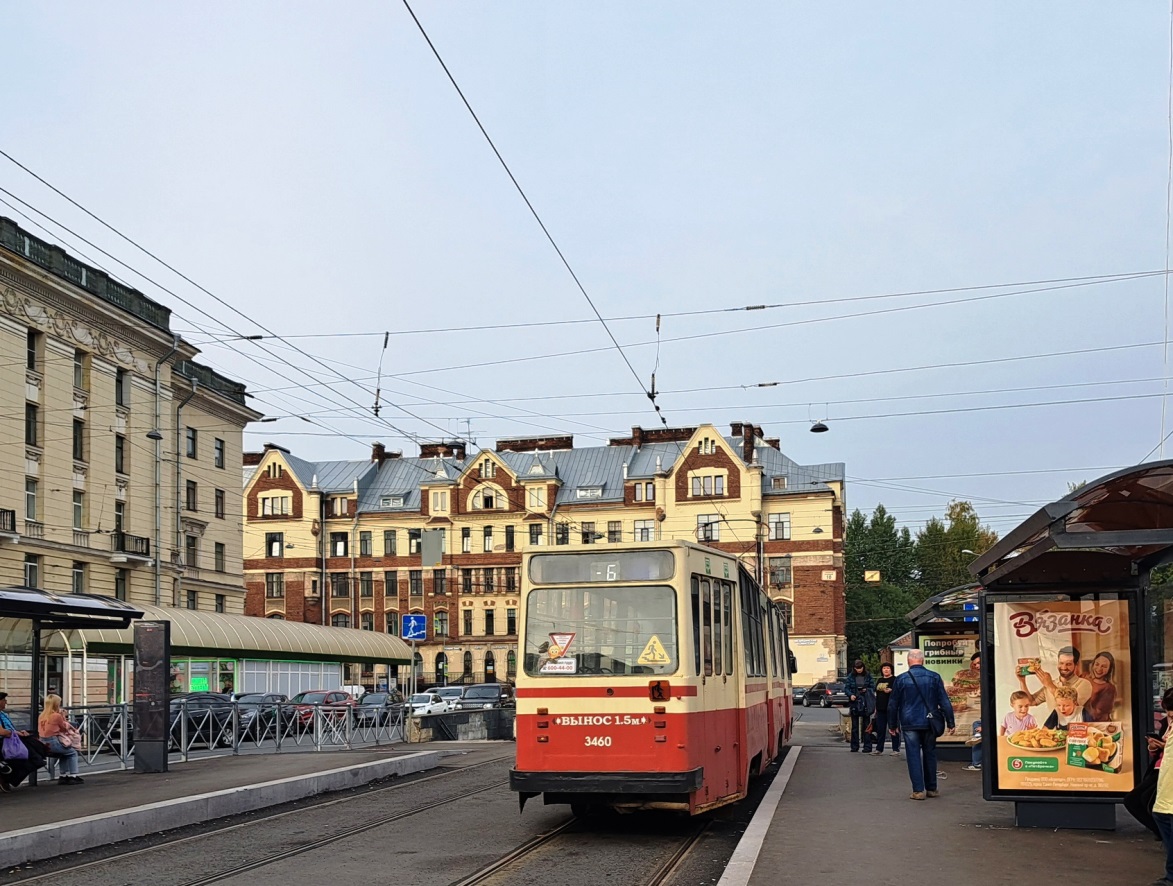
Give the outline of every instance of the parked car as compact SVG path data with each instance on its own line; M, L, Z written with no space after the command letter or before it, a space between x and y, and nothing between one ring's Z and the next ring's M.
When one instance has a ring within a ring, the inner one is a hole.
M289 701L294 705L293 717L301 729L312 727L315 707L320 707L325 716L344 717L347 709L356 705L356 701L348 692L341 690L312 690L299 693Z
M229 694L207 692L194 692L171 697L169 709L170 736L172 742L177 744L182 740L183 730L182 719L187 719L187 743L203 743L209 745L231 742L231 722L233 711L233 705Z
M416 693L411 696L408 703L411 716L423 716L446 713L454 709L451 702L434 692Z
M804 703L804 698L807 692L806 688L795 685L793 688L793 701L795 705Z
M463 694L456 704L458 710L496 708L510 706L515 702L511 687L505 684L488 683L470 686L465 689Z
M436 693L446 700L453 704L454 708L458 707L459 701L465 690L465 686L445 686L443 687L434 687L428 691Z
M808 707L816 705L826 708L836 705L848 705L850 700L845 690L844 684L840 682L819 682L807 689L802 701L803 706Z
M259 737L263 735L273 736L282 731L278 725L288 722L288 715L282 712L280 705L288 703L287 695L276 693L246 693L235 696L239 712L239 727L241 735Z
M383 692L366 692L359 700L355 710L355 716L356 724L362 726L382 726L393 720L397 710L404 704L403 696L397 689Z

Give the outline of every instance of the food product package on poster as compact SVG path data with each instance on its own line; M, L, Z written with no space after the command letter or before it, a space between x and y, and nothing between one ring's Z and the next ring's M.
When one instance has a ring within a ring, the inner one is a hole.
M972 736L973 722L981 722L980 658L974 659L978 638L976 634L958 635L921 635L917 641L925 657L924 666L941 676L954 711L956 726L955 735L943 735L938 742L963 742Z
M994 708L989 719L995 724L993 752L996 790L1015 793L1076 792L1125 793L1132 789L1136 775L1132 746L1133 739L1129 608L1126 600L995 602L992 611L994 626Z

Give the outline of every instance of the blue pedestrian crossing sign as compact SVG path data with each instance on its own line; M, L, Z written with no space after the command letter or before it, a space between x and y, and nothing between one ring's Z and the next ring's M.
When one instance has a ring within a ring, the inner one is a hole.
M402 617L402 639L410 641L413 640L426 640L426 636L427 616L423 614L407 614Z

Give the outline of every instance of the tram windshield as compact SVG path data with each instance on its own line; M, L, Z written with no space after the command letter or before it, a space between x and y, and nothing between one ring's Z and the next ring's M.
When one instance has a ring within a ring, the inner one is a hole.
M676 593L671 587L659 586L626 587L609 586L542 588L532 590L527 597L524 666L530 676L574 676L668 674L676 671L678 664L676 629Z

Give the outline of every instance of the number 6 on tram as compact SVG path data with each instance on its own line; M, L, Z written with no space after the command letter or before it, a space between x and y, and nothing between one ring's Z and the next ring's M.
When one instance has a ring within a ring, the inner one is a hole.
M733 555L683 541L525 554L523 561L523 601L519 628L523 662L517 677L517 756L509 781L523 808L527 799L541 794L546 804L570 804L577 813L597 806L621 809L671 809L697 814L744 798L750 777L763 771L789 741L792 733L791 656L782 613Z

